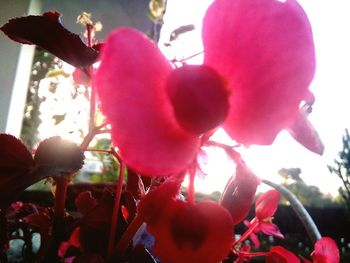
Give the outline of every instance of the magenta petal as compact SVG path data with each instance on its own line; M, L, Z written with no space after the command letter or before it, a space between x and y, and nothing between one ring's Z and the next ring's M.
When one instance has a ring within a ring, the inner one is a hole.
M275 236L280 238L284 238L284 236L280 231L277 225L274 224L269 222L262 222L264 221L260 222L260 226L261 232L262 232L267 235L271 236Z
M335 241L331 238L327 237L323 237L315 243L315 246L314 251L312 254L312 258L314 262L321 263L339 263L339 250Z
M280 198L280 195L278 191L274 189L272 189L260 195L257 199L255 205L255 209L256 217L260 220L265 220L265 219L273 216L277 209Z
M306 148L315 153L322 155L324 151L324 145L321 140L316 130L303 112L300 112L296 120L295 121L287 130L291 135L294 139Z
M225 78L231 91L229 115L224 125L225 129L233 139L244 144L271 144L280 130L289 126L297 116L300 102L308 95L308 88L314 74L315 66L314 46L310 24L303 10L295 0L280 1L272 0L216 0L209 8L204 19L202 36L204 45L205 64L209 65Z
M140 32L132 29L123 28L115 31L110 34L102 50L101 64L94 78L94 86L97 90L101 103L102 110L112 127L112 138L114 143L119 149L126 164L138 172L147 175L161 176L179 172L185 169L194 158L199 142L198 137L188 134L176 122L166 91L166 81L172 70L171 66L160 52L156 45Z

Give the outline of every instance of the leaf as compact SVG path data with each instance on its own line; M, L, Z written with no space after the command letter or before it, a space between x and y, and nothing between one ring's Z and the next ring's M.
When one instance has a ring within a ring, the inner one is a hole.
M11 135L7 134L0 134L0 190L1 194L0 203L0 208L3 208L9 205L17 196L17 195L30 185L38 180L33 176L32 172L34 168L34 161L31 154L23 143L18 139Z
M77 209L83 216L87 214L93 207L97 205L97 203L96 199L92 196L90 191L86 191L79 193L79 194L75 199L75 205Z
M23 219L23 223L24 222L31 225L35 227L35 229L39 232L40 236L40 248L37 255L37 261L42 261L40 259L44 258L50 246L50 245L52 238L52 230L53 219L50 214L49 211L42 210L42 211L29 215L24 218Z
M287 130L293 138L303 146L309 150L317 154L322 155L324 151L324 145L321 140L318 134L318 133L311 123L307 118L306 114L304 112L300 112L295 122Z
M36 171L37 175L44 178L49 176L53 177L71 174L77 172L82 166L84 162L84 156L79 146L72 142L65 140L58 136L56 136L45 140L40 143L35 154L34 159L35 163L38 168Z
M34 44L43 48L71 65L78 67L86 67L92 65L96 60L99 54L99 53L96 49L88 47L84 44L78 35L69 31L61 24L59 12L47 12L40 16L36 16L32 15L24 17L15 18L8 21L5 25L0 28L10 39L23 44Z

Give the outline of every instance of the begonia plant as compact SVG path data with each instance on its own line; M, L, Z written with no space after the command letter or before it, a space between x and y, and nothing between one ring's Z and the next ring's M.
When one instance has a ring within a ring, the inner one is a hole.
M270 145L281 130L285 129L301 144L315 153L323 154L323 145L307 117L306 108L315 100L309 89L315 70L315 52L311 27L303 8L294 0L215 0L209 7L204 17L202 34L204 59L202 65L174 64L163 55L155 42L136 29L125 27L117 28L101 43L92 43L93 23L86 18L87 43L61 25L59 12L51 12L12 19L0 28L10 39L23 44L35 44L75 67L74 80L90 88L90 119L89 132L79 146L55 136L43 141L32 154L20 140L9 134L0 134L0 262L8 262L9 243L20 228L24 234L20 237L25 243L23 257L25 262L134 262L195 263L248 262L256 257L265 258L266 262L300 262L299 256L283 247L275 246L266 251L259 251L259 233L280 238L285 238L272 221L281 196L277 190L271 190L260 195L255 202L255 217L250 221L245 221L256 194L257 187L261 182L244 161L239 153L239 148L255 144ZM67 187L75 173L81 169L84 161L83 151L94 151L88 145L98 133L110 133L112 138L111 150L99 150L115 157L119 164L117 181L114 190L107 187L99 194L83 191L75 197L76 211L68 211L65 206ZM196 202L194 180L200 169L199 156L205 147L221 147L237 166L224 190L219 202L209 201ZM54 207L42 207L36 204L16 202L16 197L29 186L44 178L52 178L55 186ZM339 262L339 252L334 241L328 237L317 240L312 257L314 263ZM238 145L232 146L214 141L211 137L221 127ZM38 232L41 238L40 249L33 253L31 235ZM247 229L238 239L235 235L235 226L244 221ZM96 107L105 115L105 123L96 124ZM190 178L187 191L180 191L185 177ZM250 239L255 246L254 250L246 241ZM93 64L98 61L99 65L94 69Z

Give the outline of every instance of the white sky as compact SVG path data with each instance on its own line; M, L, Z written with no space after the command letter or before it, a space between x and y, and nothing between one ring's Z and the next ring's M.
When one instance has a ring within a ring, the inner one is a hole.
M257 146L251 147L243 153L246 161L258 176L275 181L280 180L277 171L281 168L301 167L302 171L302 177L306 183L316 185L324 192L336 195L338 188L341 184L339 179L334 175L330 175L327 168L327 164L333 164L333 160L342 147L341 140L345 128L350 127L350 0L299 0L308 15L313 28L317 60L317 70L311 89L315 93L316 101L312 113L309 118L317 129L326 147L324 155L319 157L297 144L285 131L280 134L273 145L267 147ZM160 42L161 49L170 57L175 54L179 57L186 57L202 50L200 40L201 20L207 6L212 0L168 0L167 12ZM206 180L197 187L209 191L222 189L232 169L232 164L227 164L219 153L218 158L213 157L215 162L219 161L218 166L212 168ZM187 24L196 24L197 32L184 34L173 49L164 49L161 44L168 41L170 32L178 27Z

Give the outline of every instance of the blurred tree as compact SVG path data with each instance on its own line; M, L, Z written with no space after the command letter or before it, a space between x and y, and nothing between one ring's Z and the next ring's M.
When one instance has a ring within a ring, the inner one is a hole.
M343 144L343 148L342 149L339 153L339 158L334 160L334 165L328 165L328 168L331 173L337 175L341 180L343 184L343 186L339 188L339 191L340 195L348 210L350 213L350 138L348 130L346 129L342 139Z
M300 175L303 171L299 168L283 168L278 171L279 175L285 180L283 184L288 189L301 201L303 205L310 207L318 207L339 206L335 201L333 201L331 197L323 194L317 186L307 185L302 179Z

